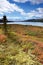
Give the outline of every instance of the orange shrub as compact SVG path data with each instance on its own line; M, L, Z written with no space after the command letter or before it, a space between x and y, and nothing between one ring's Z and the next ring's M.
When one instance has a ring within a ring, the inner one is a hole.
M7 37L3 34L0 34L0 42L5 42Z

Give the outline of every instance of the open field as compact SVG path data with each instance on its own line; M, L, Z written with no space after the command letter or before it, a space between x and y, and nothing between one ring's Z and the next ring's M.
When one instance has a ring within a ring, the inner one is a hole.
M19 25L9 24L7 28L8 30L7 35L4 35L3 25L0 24L0 65L43 65L43 27L29 26L25 25L27 26Z

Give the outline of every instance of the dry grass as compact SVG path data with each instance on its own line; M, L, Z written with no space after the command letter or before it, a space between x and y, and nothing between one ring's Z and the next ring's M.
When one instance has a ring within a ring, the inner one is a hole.
M42 65L43 63L43 27L27 26L17 25L15 25L11 24L13 25L8 25L8 33L6 37L3 33L2 26L1 24L0 29L0 36L1 34L0 39L0 65ZM5 40L6 41L2 42L3 38ZM40 62L41 62L41 63L40 64Z

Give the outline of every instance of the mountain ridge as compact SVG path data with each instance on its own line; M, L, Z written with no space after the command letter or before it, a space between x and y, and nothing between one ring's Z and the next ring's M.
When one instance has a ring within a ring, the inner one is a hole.
M28 19L28 20L16 21L9 21L9 20L6 22L43 22L43 19ZM0 23L4 22L2 21L4 20L0 19Z

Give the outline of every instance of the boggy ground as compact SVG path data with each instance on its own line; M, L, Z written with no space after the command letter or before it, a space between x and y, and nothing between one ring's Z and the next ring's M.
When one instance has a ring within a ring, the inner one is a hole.
M3 25L0 25L0 65L43 65L43 27L29 26L25 25L27 26L22 25L18 25L10 24L10 26L9 24L7 28L8 30L7 35L4 35Z

